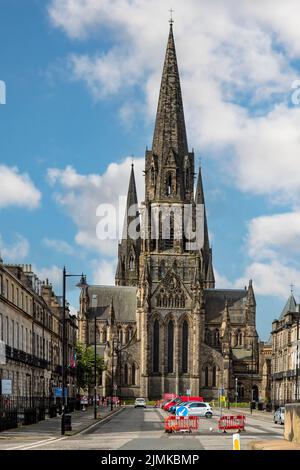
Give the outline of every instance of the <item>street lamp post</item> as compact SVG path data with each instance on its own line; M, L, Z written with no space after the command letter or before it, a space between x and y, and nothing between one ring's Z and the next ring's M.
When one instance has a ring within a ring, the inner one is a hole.
M299 379L299 317L298 315L297 322L297 326L296 324L297 329L296 338L297 338L296 349L296 374L295 379L296 377L295 392L295 400L297 403L298 399L298 391L299 387L298 383Z
M236 376L235 381L235 394L236 400L235 398L236 403L236 407L237 407L238 395L238 379Z
M27 376L30 380L29 385L29 406L32 407L32 378L31 374L27 373L26 374L26 378Z
M251 394L250 411L252 415L252 411L253 393L253 369L254 355L254 351L253 347L254 347L253 343L253 339L252 337L251 350Z
M112 385L111 390L111 404L110 402L111 412L113 409L113 403L114 385L114 350L115 352L114 345L114 339L113 337L112 344L112 360L111 365L112 363L111 372L111 381Z
M83 273L80 275L71 274L67 274L65 265L63 271L63 288L62 311L62 404L61 427L61 435L65 435L65 395L66 373L66 324L65 326L66 320L65 316L66 312L66 279L69 277L80 277L81 279L79 284L77 284L77 287L81 287L86 284L86 279Z
M97 419L97 367L96 363L97 359L96 338L96 324L97 326L96 319L96 314L95 312L94 321L94 419Z

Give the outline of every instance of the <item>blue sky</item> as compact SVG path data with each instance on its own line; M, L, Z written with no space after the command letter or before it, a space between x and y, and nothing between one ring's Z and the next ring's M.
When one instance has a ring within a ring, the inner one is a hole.
M73 273L85 272L90 282L111 283L115 268L117 242L101 243L96 238L96 206L103 202L116 202L120 193L126 195L131 158L134 154L138 189L141 199L143 190L142 170L145 147L151 143L162 64L168 32L168 7L157 0L122 1L86 0L84 9L80 1L0 0L0 80L6 81L7 103L0 106L0 180L2 191L0 198L0 246L5 262L31 263L42 278L48 276L59 290L63 263ZM174 0L175 34L190 148L194 147L198 161L201 156L211 239L218 287L244 287L252 277L257 299L257 328L263 339L268 337L273 319L279 315L293 283L296 299L300 300L300 271L299 260L300 222L299 201L300 109L291 101L293 81L299 77L300 33L296 21L300 8L296 1L281 2L262 0L259 9L248 0L236 9L234 2L188 0L184 3ZM70 286L69 299L75 308L78 295L73 282Z

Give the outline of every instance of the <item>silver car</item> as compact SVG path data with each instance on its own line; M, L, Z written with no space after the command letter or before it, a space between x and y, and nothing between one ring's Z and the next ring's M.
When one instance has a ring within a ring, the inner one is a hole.
M274 422L275 424L278 423L282 425L284 424L285 414L285 407L280 407L275 411L274 416Z
M146 408L146 400L143 398L136 398L134 406L135 408L142 407L142 408Z
M196 416L208 418L212 418L213 413L211 407L209 403L201 402L189 402L186 406L188 409L188 416Z

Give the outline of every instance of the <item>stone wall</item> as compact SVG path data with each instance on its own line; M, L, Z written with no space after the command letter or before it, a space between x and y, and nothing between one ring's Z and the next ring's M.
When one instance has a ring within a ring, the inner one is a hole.
M295 404L287 404L285 407L285 418L284 437L286 440L294 442L300 444L300 403Z

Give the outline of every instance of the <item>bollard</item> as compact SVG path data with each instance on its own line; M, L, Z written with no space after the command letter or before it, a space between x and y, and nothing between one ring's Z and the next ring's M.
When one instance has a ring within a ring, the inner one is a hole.
M238 434L233 434L233 450L241 450L240 447L240 435Z

